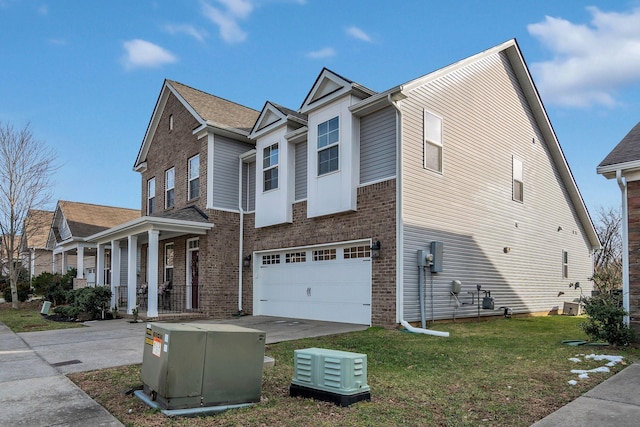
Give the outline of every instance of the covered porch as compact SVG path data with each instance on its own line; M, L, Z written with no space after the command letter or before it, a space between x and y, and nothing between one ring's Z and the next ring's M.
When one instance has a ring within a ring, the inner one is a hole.
M132 315L135 308L141 317L152 319L159 318L161 314L177 314L198 311L198 261L199 237L204 235L214 227L200 211L189 208L178 211L180 218L146 216L90 236L87 240L96 244L96 270L102 272L110 259L110 274L98 275L96 286L110 285L112 293L111 307L117 307L121 313L126 306L126 314ZM185 266L189 273L184 275L184 280L175 281L173 277L174 239L181 239L185 241ZM110 276L110 284L104 281Z

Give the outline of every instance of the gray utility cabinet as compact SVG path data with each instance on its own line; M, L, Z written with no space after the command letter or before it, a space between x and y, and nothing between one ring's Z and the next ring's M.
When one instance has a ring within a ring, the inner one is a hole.
M233 325L219 324L175 323L151 323L147 325L144 348L142 370L143 392L165 409L180 409L256 402L260 402L265 340L266 336L265 332Z

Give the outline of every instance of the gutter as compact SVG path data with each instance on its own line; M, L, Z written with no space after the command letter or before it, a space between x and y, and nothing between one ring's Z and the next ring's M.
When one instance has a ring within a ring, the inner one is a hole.
M630 303L629 294L630 290L629 281L629 251L628 218L628 205L626 180L623 180L621 169L616 169L616 179L621 192L621 200L622 210L621 214L622 218L622 240L623 244L622 253L622 269L623 301L623 307L627 314L624 318L624 322L628 327L630 324L630 319L629 315L630 311Z

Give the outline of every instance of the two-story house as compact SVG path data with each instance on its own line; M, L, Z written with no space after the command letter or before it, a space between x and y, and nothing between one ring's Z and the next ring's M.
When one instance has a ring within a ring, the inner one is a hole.
M171 81L165 81L133 169L142 174L142 218L91 237L99 247L129 247L129 312L135 306L142 283L148 316L154 317L165 310L197 310L216 317L243 313L390 326L400 322L477 316L481 296L493 297L496 310L482 309L481 315L500 315L499 306L508 306L513 313L554 312L590 289L593 250L600 247L595 230L517 44L514 39L409 82L378 93L324 68L296 111L267 101L260 112ZM167 308L158 295L169 283L176 297Z

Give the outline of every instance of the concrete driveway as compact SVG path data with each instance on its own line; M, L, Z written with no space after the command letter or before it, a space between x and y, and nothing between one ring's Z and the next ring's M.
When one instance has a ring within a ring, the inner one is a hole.
M62 373L82 372L110 367L142 363L143 348L146 323L130 323L122 318L117 320L84 322L85 328L23 333L18 334L22 340L43 359ZM197 323L226 323L256 329L266 332L266 344L270 343L363 330L368 326L328 322L261 316L245 316L238 318L215 320L198 320Z

